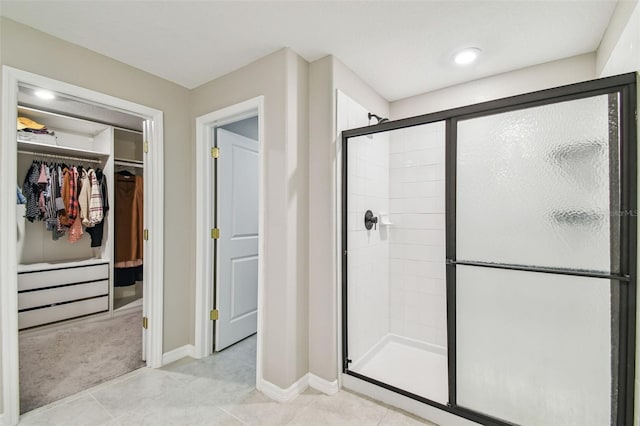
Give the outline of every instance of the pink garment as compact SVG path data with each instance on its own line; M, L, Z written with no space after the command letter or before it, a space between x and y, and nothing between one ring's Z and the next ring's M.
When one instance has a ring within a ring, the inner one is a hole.
M74 243L78 241L82 238L83 233L83 229L82 225L81 220L75 220L69 229L69 241L70 243Z

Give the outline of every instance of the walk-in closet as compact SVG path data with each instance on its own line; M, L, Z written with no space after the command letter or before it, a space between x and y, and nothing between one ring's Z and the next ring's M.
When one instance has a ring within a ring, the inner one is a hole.
M35 87L20 86L17 113L17 187L16 191L18 312L20 379L20 411L25 412L75 393L101 382L144 366L143 338L144 250L144 119Z

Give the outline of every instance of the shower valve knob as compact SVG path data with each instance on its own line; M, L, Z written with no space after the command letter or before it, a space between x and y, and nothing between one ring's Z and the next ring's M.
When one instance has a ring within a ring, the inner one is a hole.
M376 231L377 229L378 218L374 216L372 211L368 209L365 213L364 220L365 228L370 231L373 227Z

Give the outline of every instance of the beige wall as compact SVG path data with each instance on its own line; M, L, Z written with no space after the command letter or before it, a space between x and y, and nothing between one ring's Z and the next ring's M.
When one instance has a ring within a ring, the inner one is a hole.
M595 54L591 53L529 67L449 87L396 101L391 104L391 116L393 120L464 106L569 84L596 78L595 69Z
M597 50L597 58L596 69L598 76L602 77L636 71L640 69L640 0L625 0L618 2L601 42Z
M337 379L338 363L338 332L337 313L340 308L337 300L340 283L336 249L338 231L339 193L336 189L340 173L339 144L336 139L336 91L340 90L372 112L384 116L389 116L389 104L359 77L333 56L328 56L310 64L310 150L309 173L310 220L309 281L309 371L323 379L333 381Z
M189 91L182 87L117 61L43 33L5 18L0 18L0 63L6 65L104 93L164 111L165 172L169 178L165 179L165 231L164 273L165 279L164 302L164 336L163 345L164 352L194 341L193 315L194 257L194 215L190 206L194 205L194 193L188 189L193 188L193 144L189 137L192 126L189 113Z
M336 255L334 246L335 240L332 234L335 227L336 208L334 187L335 183L334 161L335 153L335 106L333 82L333 57L327 56L310 64L309 89L311 101L309 107L309 159L309 223L312 224L309 228L309 369L311 373L330 381L335 380L337 368L335 364L337 351L336 292L335 261Z
M287 388L308 371L307 280L308 173L307 124L308 87L307 76L308 64L289 49L282 49L227 75L194 89L191 98L192 108L191 128L197 117L261 95L264 95L264 140L261 148L267 164L264 177L265 192L263 209L266 225L260 232L266 246L263 261L265 275L264 285L263 364L263 375L266 380L282 388Z

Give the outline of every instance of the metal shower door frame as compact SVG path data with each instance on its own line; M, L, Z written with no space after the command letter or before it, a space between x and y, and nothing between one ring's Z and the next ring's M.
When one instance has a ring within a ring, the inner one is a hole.
M633 425L635 382L636 323L637 197L637 172L636 73L629 73L530 93L355 129L342 131L342 239L342 372L349 375L464 418L486 425L505 426L511 423L457 405L456 364L456 264L465 265L609 279L621 283L618 296L619 314L619 347L617 353L619 364L617 380L618 385L617 416L615 425ZM547 268L477 262L456 261L456 169L457 123L462 120L618 92L620 99L619 119L620 137L620 210L630 214L620 214L620 272L607 274L556 268ZM445 405L349 370L348 343L348 288L347 277L348 257L347 218L348 176L347 172L349 139L363 136L443 121L446 127L445 134L446 264L447 340L449 403Z

